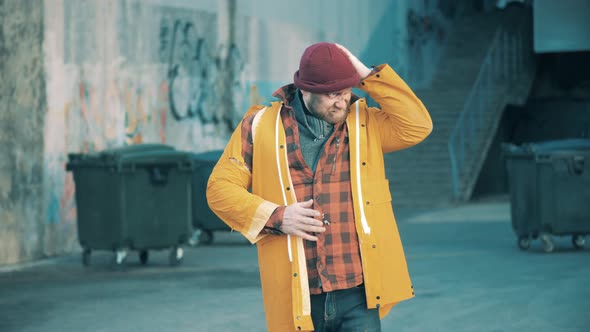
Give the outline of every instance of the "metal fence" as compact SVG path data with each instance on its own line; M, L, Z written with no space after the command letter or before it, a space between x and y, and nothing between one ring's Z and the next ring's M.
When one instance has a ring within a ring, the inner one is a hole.
M482 146L482 133L489 125L494 116L500 117L499 113L507 101L507 97L515 83L531 68L534 61L532 50L532 33L529 20L525 20L518 25L513 27L502 26L496 30L474 84L468 95L456 124L451 133L448 143L454 194L455 199L460 199L462 192L461 184L466 180L465 176L472 176L467 168L472 166L476 156L482 152L477 148Z

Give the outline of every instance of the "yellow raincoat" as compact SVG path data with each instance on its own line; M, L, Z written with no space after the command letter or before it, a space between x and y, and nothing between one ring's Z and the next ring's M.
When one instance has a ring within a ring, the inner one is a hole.
M253 125L254 146L251 170L246 167L242 157L242 143L241 124L237 127L209 179L207 191L208 202L213 211L233 229L239 231L249 240L257 245L262 288L268 332L313 331L303 239L293 236L259 234L276 207L297 202L289 174L284 128L280 116L281 102L273 102L270 107L253 106L247 115L257 112ZM350 149L350 166L355 222L359 240L368 308L378 308L382 319L396 303L414 296L403 249L392 209L389 185L385 175L383 154L415 145L428 136L432 129L430 116L422 103L400 77L387 65L380 65L375 73L362 81L361 86L382 108L367 107L365 99L359 99L350 106L347 121Z

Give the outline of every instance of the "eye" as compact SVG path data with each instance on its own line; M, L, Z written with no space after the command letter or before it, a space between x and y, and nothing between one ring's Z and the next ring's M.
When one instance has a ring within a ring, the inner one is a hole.
M325 96L326 96L330 99L335 99L340 98L344 96L348 95L352 93L352 89L348 89L350 90L337 91L339 92L326 93Z

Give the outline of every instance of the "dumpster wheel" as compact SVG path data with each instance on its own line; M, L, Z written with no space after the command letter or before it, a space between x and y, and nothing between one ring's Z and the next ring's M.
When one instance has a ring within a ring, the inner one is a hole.
M149 254L148 250L141 250L139 253L139 258L140 262L142 265L146 265L149 259Z
M546 234L542 234L540 238L544 252L549 253L553 252L553 251L555 247L552 240L550 236Z
M517 243L519 248L522 250L528 250L530 247L530 238L527 236L520 236L518 239Z
M172 247L172 248L169 254L169 264L172 266L176 266L180 264L183 258L183 249L180 247Z
M89 266L91 261L91 249L85 248L84 247L82 254L82 262L83 266Z
M204 245L211 245L213 241L213 232L209 230L202 230L200 234L199 235L199 244Z
M116 266L120 266L124 263L126 259L128 254L127 250L123 249L116 249L114 253L114 259L113 259Z
M583 249L585 245L585 239L583 235L582 235L577 234L572 236L572 243L575 249Z

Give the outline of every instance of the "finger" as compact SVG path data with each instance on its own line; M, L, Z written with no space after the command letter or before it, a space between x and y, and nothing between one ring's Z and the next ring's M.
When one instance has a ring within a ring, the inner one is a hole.
M351 53L350 52L347 48L340 44L336 43L334 44L346 54L347 54L349 57Z
M323 222L319 220L311 218L305 218L303 217L297 220L302 224L310 225L321 226L323 225Z
M370 69L345 47L339 44L335 43L335 45L339 48L346 54L353 65L361 77L363 79L367 77L371 73L371 69Z
M300 231L296 232L293 234L307 240L316 242L318 239L317 237L307 233Z
M303 226L299 227L299 230L309 233L322 233L326 231L326 227L307 225L301 225Z
M299 209L298 212L302 217L318 217L322 214L318 211L313 209L307 208L301 208L303 209Z
M306 208L309 208L313 206L313 199L309 199L309 200L302 202L296 203L298 206Z

